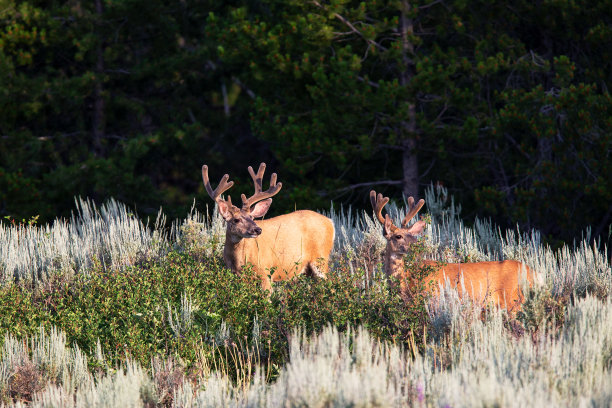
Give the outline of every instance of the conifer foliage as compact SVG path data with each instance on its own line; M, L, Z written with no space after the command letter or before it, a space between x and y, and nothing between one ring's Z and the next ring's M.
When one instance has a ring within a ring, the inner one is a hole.
M373 187L390 196L421 196L429 183L445 185L463 205L465 216L489 216L502 225L540 228L549 240L572 240L589 224L593 235L609 239L612 212L611 55L610 7L607 2L531 1L399 0L222 1L67 1L51 2L4 0L0 2L0 213L13 219L28 219L39 214L44 221L69 212L75 195L102 200L112 197L136 207L141 217L156 213L160 205L172 216L183 216L195 197L205 199L197 170L204 161L235 176L237 193L247 188L245 167L264 160L274 166L286 185L273 206L278 213L295 208L328 208L330 200L367 207L367 191Z

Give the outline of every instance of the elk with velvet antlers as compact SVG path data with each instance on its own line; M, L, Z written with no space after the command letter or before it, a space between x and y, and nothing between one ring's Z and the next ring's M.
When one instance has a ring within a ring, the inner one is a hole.
M226 222L226 238L223 256L227 267L237 274L246 264L251 264L261 280L262 287L267 290L271 289L271 281L279 281L288 279L305 272L316 277L325 277L328 269L328 261L334 242L334 228L332 220L311 210L301 210L264 220L253 220L264 216L270 208L272 197L280 191L282 183L277 183L277 173L272 173L269 190L262 191L262 180L266 165L261 162L257 175L251 166L247 168L254 184L254 194L248 198L242 193L242 208L233 205L230 196L225 201L220 195L233 186L233 181L228 181L229 175L225 174L214 192L210 184L207 164L202 167L203 183L209 195L217 204L219 212Z
M519 308L524 299L520 286L521 277L525 276L530 285L533 279L532 272L527 266L517 261L512 260L468 263L451 263L445 264L423 259L422 264L432 267L436 270L429 275L428 280L443 286L446 280L462 294L463 288L476 301L483 303L492 301L498 306L513 311ZM408 281L410 271L405 268L404 256L410 252L412 245L416 243L427 224L420 219L410 226L408 224L426 202L422 199L415 205L413 197L408 198L408 212L401 224L401 228L394 225L389 215L382 216L382 209L389 202L389 198L371 191L370 198L376 217L383 226L383 233L387 243L384 258L384 270L387 277L393 283L399 280L401 290L405 291L408 287ZM464 285L460 285L462 278Z

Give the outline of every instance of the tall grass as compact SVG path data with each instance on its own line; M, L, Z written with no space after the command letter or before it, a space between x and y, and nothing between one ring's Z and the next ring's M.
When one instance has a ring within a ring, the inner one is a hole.
M538 231L501 230L488 221L476 219L469 227L460 218L461 209L443 188L429 188L425 194L430 221L424 239L427 257L448 262L515 259L525 262L536 274L537 285L528 291L527 302L517 320L509 319L504 311L492 310L485 312L447 286L428 302L428 339L422 347L404 347L379 341L361 327L341 333L333 326L309 337L297 329L289 340L289 362L278 368L274 382L268 382L270 367L259 366L258 352L235 362L244 374L238 381L202 351L198 372L187 375L171 356L155 358L146 368L128 357L117 367L105 367L104 351L98 343L96 350L81 351L76 344L67 344L66 335L56 329L41 330L37 335L20 339L6 333L0 353L0 394L5 396L4 406L64 407L165 406L187 407L314 406L505 406L612 406L612 272L606 251L585 238L555 251L543 244ZM114 270L163 255L172 248L200 258L220 257L226 231L216 210L210 217L193 209L185 219L165 229L162 214L151 228L139 220L123 205L112 200L98 208L88 201L78 200L76 214L69 220L58 220L49 226L0 226L0 268L2 283L9 286L16 279L36 285L47 280L55 271L85 275L96 262ZM380 274L385 243L380 224L367 212L333 208L328 215L333 219L336 231L331 273L362 274L365 289ZM195 315L205 315L185 292L179 305L159 304L176 340L193 330ZM223 322L212 336L221 345L232 336L230 327ZM397 224L407 208L390 203L387 210ZM252 333L256 345L262 330L255 318ZM562 313L558 313L557 299L561 299Z
M360 406L400 407L409 406L450 406L454 407L495 406L513 407L542 406L572 407L581 406L609 406L612 400L612 300L602 301L590 295L570 307L558 334L544 334L536 339L526 335L516 340L504 327L504 317L501 311L492 311L484 321L477 319L468 326L453 324L451 334L445 340L447 348L440 354L440 343L429 342L425 352L414 356L396 345L378 342L363 328L340 333L331 326L311 338L295 330L290 341L290 360L273 383L265 383L263 372L258 371L251 382L238 385L224 373L206 370L198 380L180 378L173 391L172 402L175 407L212 407L221 406L244 407L267 406L273 407ZM30 340L31 348L9 337L3 349L0 363L9 372L0 379L0 387L11 387L11 371L30 358L34 366L49 385L33 396L32 406L92 407L141 406L158 402L159 383L149 371L130 361L108 374L97 377L90 375L77 347L67 348L60 333L47 337L42 331L40 336ZM22 402L16 402L11 406L23 406Z
M596 298L588 296L569 308L559 334L543 334L535 339L527 335L516 340L504 327L502 315L498 312L492 313L484 323L477 319L468 327L457 324L453 325L447 355L440 357L440 364L447 364L451 369L434 369L431 376L426 370L419 379L428 387L428 394L435 395L439 405L468 406L606 406L612 401L612 377L610 373L612 358L612 303L609 299L603 303ZM424 364L432 368L433 356L421 357Z
M0 223L0 279L3 284L9 284L16 279L35 282L43 281L54 271L73 273L85 273L94 261L112 268L118 268L161 255L171 247L179 248L203 256L217 256L221 253L225 237L223 222L215 208L210 215L202 214L193 208L189 216L165 229L165 219L161 211L153 227L146 225L123 204L111 200L97 208L92 202L78 199L76 203L76 213L68 220L56 220L53 224L42 226L31 225L13 226ZM612 275L605 248L600 249L586 238L572 245L555 251L542 244L538 231L523 232L511 230L501 231L486 220L475 219L473 227L466 226L460 218L460 209L444 188L432 186L426 190L425 196L431 222L425 234L429 258L449 262L457 262L512 259L523 261L536 271L539 283L549 285L555 294L584 293L595 291L603 296L612 290ZM350 208L336 212L333 207L328 215L334 222L336 234L332 259L349 259L352 272L364 271L371 277L380 273L385 242L380 224L367 212L356 212ZM397 224L407 212L405 206L401 207L392 202L386 209Z
M46 280L50 273L58 271L65 273L85 273L94 261L112 268L120 268L150 257L161 255L167 246L168 238L162 227L166 219L160 211L154 227L147 226L124 205L112 199L98 208L89 200L76 199L76 211L69 220L58 219L53 224L44 226L30 225L13 226L0 223L0 277L2 284L11 284L15 279L34 283Z
M578 293L582 297L588 292L595 292L602 296L607 296L612 290L612 271L607 255L607 248L600 248L589 240L588 235L571 246L567 245L560 249L554 250L543 244L538 231L502 230L494 226L490 221L476 218L472 227L467 227L460 217L461 209L444 188L430 186L425 192L428 214L432 221L424 234L428 258L448 262L470 262L512 259L522 261L535 271L537 284L549 286L555 295ZM349 258L354 271L361 269L375 274L381 270L382 256L386 243L382 235L382 226L371 215L369 211L356 212L350 208L336 212L333 208L328 215L333 219L336 230L335 255ZM405 205L401 207L392 202L387 205L386 209L397 226L407 212Z

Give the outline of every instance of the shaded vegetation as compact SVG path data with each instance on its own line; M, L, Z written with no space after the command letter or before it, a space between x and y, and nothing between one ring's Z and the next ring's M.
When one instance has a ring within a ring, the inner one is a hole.
M198 205L208 201L201 185L199 169L206 162L215 174L229 173L236 182L232 195L251 189L245 168L265 160L285 184L272 209L275 215L296 208L328 208L330 200L367 208L367 191L373 187L390 197L400 198L402 193L418 195L431 183L447 186L462 204L466 219L485 216L504 227L538 228L549 243L572 242L590 224L592 237L609 241L612 215L611 53L610 5L604 0L579 3L572 1L474 1L455 0L373 1L160 1L29 1L1 0L0 5L0 216L25 221L39 215L42 222L69 215L74 195L102 201L112 196L131 205L142 218L155 214L161 205L171 218L183 216L197 197Z
M390 290L381 282L367 290L360 287L361 278L340 268L331 272L327 280L314 280L308 276L277 284L269 297L260 287L259 280L247 269L240 275L233 274L215 257L199 261L189 255L173 252L159 261L151 261L121 270L106 270L99 265L84 274L69 278L54 274L43 286L33 289L21 283L0 288L0 330L19 336L35 335L42 326L49 330L53 325L65 332L68 339L87 353L92 366L100 366L94 354L99 341L110 367L122 361L127 355L146 366L156 356L174 356L188 368L195 364L203 350L210 354L223 353L224 347L235 348L245 354L257 348L263 362L278 368L287 362L288 339L295 328L303 328L308 333L317 333L330 324L343 329L362 325L382 339L406 344L412 333L419 339L426 324L425 295L420 296L409 303L404 302L397 291ZM168 317L180 314L182 298L188 298L193 307L190 325L179 334L173 328ZM233 365L231 359L223 364Z

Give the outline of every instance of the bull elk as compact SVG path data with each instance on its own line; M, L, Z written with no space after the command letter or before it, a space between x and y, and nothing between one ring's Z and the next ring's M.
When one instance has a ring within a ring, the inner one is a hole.
M207 165L203 165L202 170L203 183L208 194L217 204L219 212L226 222L226 237L223 255L226 266L236 274L247 264L251 264L261 280L262 288L271 290L271 282L289 279L296 275L306 272L316 277L325 277L328 269L328 260L334 243L334 227L331 219L310 210L301 210L264 220L253 220L264 216L268 211L272 202L272 197L280 191L282 183L277 183L277 173L272 174L268 190L262 192L262 180L266 165L261 163L256 175L251 166L247 167L254 184L254 194L248 198L242 193L242 208L233 205L230 196L225 201L220 195L233 186L233 181L228 181L229 175L225 173L216 189L212 189L209 179Z
M532 274L527 266L517 261L511 260L486 262L441 264L437 262L425 260L422 264L436 268L426 279L443 286L446 278L461 293L461 278L463 278L465 290L476 301L483 302L491 300L499 307L506 307L510 311L514 311L519 308L524 299L519 285L522 274L526 274L527 282L532 283ZM426 225L425 221L419 220L408 227L409 221L418 213L426 202L422 199L415 205L413 197L408 197L408 212L402 221L401 228L394 225L389 215L382 216L382 209L389 202L389 198L371 191L370 198L376 217L383 226L383 234L387 241L384 259L384 271L386 276L393 281L399 280L401 289L405 291L410 272L405 269L404 256L411 251L411 246L417 242L418 237L423 231Z

